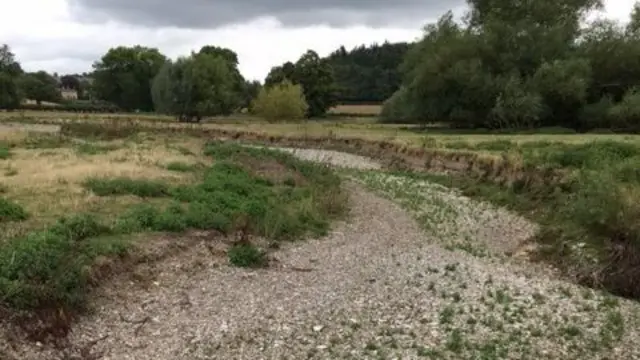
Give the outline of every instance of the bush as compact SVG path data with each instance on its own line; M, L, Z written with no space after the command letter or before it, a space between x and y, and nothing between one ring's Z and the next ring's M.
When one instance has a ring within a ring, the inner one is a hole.
M252 111L256 114L264 118L269 121L273 121L296 120L303 119L308 109L308 105L305 99L302 87L299 85L294 85L288 81L266 88L262 88L252 105Z

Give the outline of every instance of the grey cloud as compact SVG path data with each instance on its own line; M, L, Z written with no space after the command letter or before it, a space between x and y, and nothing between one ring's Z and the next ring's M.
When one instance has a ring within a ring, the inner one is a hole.
M277 18L285 27L297 27L322 24L337 27L352 25L367 25L379 27L389 25L412 28L428 19L435 19L444 12L464 5L464 0L328 0L324 1L310 0L186 0L182 1L172 0L68 0L72 13L77 20L85 22L102 22L111 20L151 27L164 27L171 26L196 29L213 28L231 24L246 22L262 17L268 16Z

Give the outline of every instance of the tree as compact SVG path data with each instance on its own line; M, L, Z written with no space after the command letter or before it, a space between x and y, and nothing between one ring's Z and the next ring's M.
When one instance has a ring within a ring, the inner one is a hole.
M11 110L19 107L21 102L21 94L20 94L17 82L22 73L22 69L20 65L16 60L8 45L5 44L0 47L0 109L7 109Z
M280 66L273 67L268 74L265 80L265 86L269 87L278 84L280 84L286 80L293 82L298 80L296 76L296 71L294 63L290 62L287 62Z
M254 113L270 121L285 120L290 121L304 118L308 109L308 105L304 97L302 86L293 84L289 81L285 79L282 83L273 85L268 88L264 88L260 89L259 93L252 105Z
M80 81L77 75L63 75L60 79L60 85L65 88L69 88L77 91L80 92Z
M262 84L258 81L245 81L243 89L243 96L242 107L251 110L252 102L257 98L259 93L262 88Z
M99 61L94 64L94 76L93 90L97 98L111 102L123 109L130 111L134 110L153 111L153 101L151 95L151 85L152 81L167 60L157 49L139 46L125 47L120 46L109 50Z
M348 51L343 46L332 53L326 58L332 68L337 88L336 100L340 103L381 103L390 97L394 92L398 90L402 81L402 74L398 69L411 45L405 42L397 43L390 43L386 42L381 45L375 44L368 46L360 46Z
M638 33L640 30L640 2L635 2L634 6L630 15L630 20L627 26L627 31L632 34L638 35Z
M239 108L243 95L238 91L236 75L228 59L219 55L204 53L193 53L188 57L179 58L176 62L167 62L159 72L153 82L152 91L155 107L158 112L176 115L180 120L198 121L204 116L228 115Z
M265 86L269 87L287 80L296 85L301 85L306 100L309 106L307 112L307 117L315 117L324 115L328 109L336 104L336 91L335 82L332 69L329 63L326 59L321 59L316 52L309 50L294 64L289 61L281 66L272 68L265 81Z
M34 100L39 104L43 101L54 102L58 102L61 97L60 92L58 87L58 83L54 77L44 71L39 71L37 72L24 74L20 80L20 86L25 97L29 99Z
M410 48L401 67L404 78L401 90L388 101L383 112L385 121L396 121L391 116L429 122L445 122L454 127L500 127L564 126L584 130L583 118L586 113L595 114L607 104L601 101L603 94L599 89L612 80L621 81L623 72L629 75L638 70L636 51L640 49L630 38L616 28L601 26L582 31L581 24L590 11L601 6L600 0L549 0L527 1L495 0L467 0L470 8L463 23L455 22L452 12L448 12L435 23L425 27L423 38ZM586 112L581 109L595 102L601 104ZM627 70L617 64L618 56L629 66ZM616 95L619 99L629 87L625 87Z

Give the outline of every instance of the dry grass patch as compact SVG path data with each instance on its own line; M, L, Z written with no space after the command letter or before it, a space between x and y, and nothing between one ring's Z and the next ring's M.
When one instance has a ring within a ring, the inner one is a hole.
M178 172L167 169L167 164L173 163L198 164L210 164L211 161L202 155L202 150L196 151L197 141L192 144L187 141L184 146L193 147L193 151L188 154L182 152L174 146L168 146L165 138L135 141L89 142L85 144L96 149L111 149L104 152L88 152L78 151L78 147L71 147L39 149L12 148L12 158L0 161L3 169L15 169L13 174L7 171L0 172L0 182L4 187L7 197L23 206L28 212L37 215L19 223L0 224L0 240L22 235L30 230L44 227L61 217L69 214L87 212L111 218L142 200L134 196L106 197L99 197L87 191L82 184L89 178L115 178L122 177L160 181L175 185L192 183L196 178L196 172Z
M370 105L338 105L330 109L329 112L331 114L342 114L365 115L376 116L380 114L383 105L377 104L372 104Z

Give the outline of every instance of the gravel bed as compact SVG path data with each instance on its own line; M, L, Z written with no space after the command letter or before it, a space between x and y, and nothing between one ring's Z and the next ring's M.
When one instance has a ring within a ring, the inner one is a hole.
M299 158L304 160L317 162L326 164L341 168L346 168L362 170L373 170L382 168L381 164L369 158L353 154L343 152L328 150L294 148L278 147L280 148L270 147L266 147L268 148L282 151L290 153ZM259 146L252 146L250 147L263 148Z
M639 359L640 355L638 336L640 308L638 304L574 285L543 274L531 274L526 265L507 261L497 262L470 252L449 249L436 239L445 223L460 229L445 235L464 233L480 237L487 242L496 236L496 244L509 244L515 233L523 235L535 229L512 229L525 226L520 220L493 221L493 217L514 216L482 204L460 199L458 195L434 186L414 184L420 197L441 199L428 206L414 205L415 211L407 211L398 203L367 190L360 184L349 183L353 213L347 222L337 224L327 237L288 245L274 253L282 267L250 271L228 267L199 246L154 268L155 282L148 289L123 282L106 289L93 316L83 319L76 327L69 340L80 348L93 339L102 339L93 346L93 351L104 359L398 359ZM18 359L63 359L58 352L43 345L37 352L32 348L13 355ZM425 232L414 217L424 208L424 218L433 216L436 226L432 232ZM295 153L308 159L336 159L335 154L314 150ZM367 185L381 188L400 180L376 178ZM490 233L473 233L470 228L485 223L495 224ZM438 218L438 204L455 209L455 213ZM387 194L395 193L387 186Z
M418 179L392 175L379 172L355 172L353 177L371 189L399 203L407 210L412 213L425 232L448 249L464 251L479 256L503 255L516 253L530 239L534 236L538 229L537 225L516 214L485 202L476 201L462 195L459 191L434 183Z

